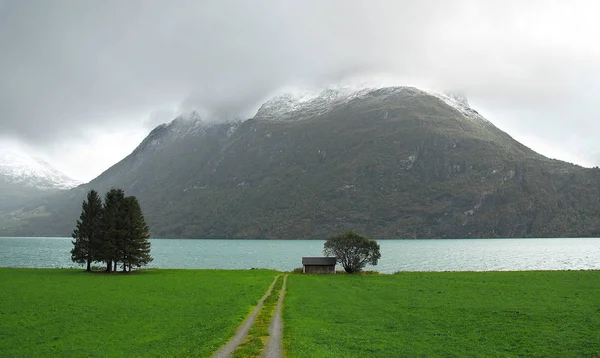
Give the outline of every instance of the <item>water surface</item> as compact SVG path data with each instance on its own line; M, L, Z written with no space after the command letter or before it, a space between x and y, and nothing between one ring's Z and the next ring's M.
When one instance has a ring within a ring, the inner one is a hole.
M400 271L479 271L516 270L563 270L600 269L600 238L570 238L566 239L474 239L430 240L379 240L382 257L376 267L366 267L385 273ZM267 268L287 271L301 266L301 256L322 256L323 240L233 240L151 239L153 262L149 267L197 269L234 269ZM0 267L16 267L59 268L78 267L70 260L71 238L0 238Z

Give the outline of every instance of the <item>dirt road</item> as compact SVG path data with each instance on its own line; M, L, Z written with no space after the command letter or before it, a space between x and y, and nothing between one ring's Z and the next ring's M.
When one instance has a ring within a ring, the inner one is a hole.
M213 358L226 358L231 357L236 348L243 342L247 335L263 305L264 300L269 296L279 276L275 277L275 278L263 297L259 301L257 305L253 311L243 324L237 329L236 333L233 338L217 351L213 356ZM284 288L285 286L285 280L284 282Z
M283 279L283 283L278 300L276 311L269 328L269 337L266 348L262 357L269 358L279 358L283 357L283 326L282 309L285 295L287 276L286 274Z

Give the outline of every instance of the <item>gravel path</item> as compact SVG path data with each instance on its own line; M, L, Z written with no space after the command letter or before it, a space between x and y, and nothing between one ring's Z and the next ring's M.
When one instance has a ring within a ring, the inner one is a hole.
M275 278L263 297L259 301L257 305L253 311L243 324L238 328L234 337L218 350L213 356L213 358L226 358L231 357L236 348L243 342L247 335L263 305L264 300L269 296L279 276L275 277ZM284 282L284 288L285 286L285 280Z
M269 328L269 337L265 351L263 357L268 358L279 358L283 357L283 328L282 309L285 293L286 287L287 275L285 275L283 279L283 283L278 300L276 311Z

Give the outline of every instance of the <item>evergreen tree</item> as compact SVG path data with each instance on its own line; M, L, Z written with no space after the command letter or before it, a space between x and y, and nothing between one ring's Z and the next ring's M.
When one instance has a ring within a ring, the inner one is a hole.
M148 227L143 216L142 211L137 198L133 196L129 196L124 199L123 207L123 217L125 221L125 232L120 241L117 245L119 249L119 259L123 264L123 272L126 272L127 268L131 269L132 266L140 267L146 265L154 259L150 256L151 245L148 239L150 236Z
M133 266L138 267L144 266L153 260L150 254L151 245L149 241L149 229L145 221L137 198L132 196L126 197L122 189L113 188L105 194L104 204L95 190L89 190L87 201L83 202L81 215L76 228L73 232L73 249L71 250L72 260L81 264L87 263L87 270L91 272L91 265L92 261L105 262L107 272L116 271L118 263L122 263L124 273Z
M113 263L116 268L119 255L119 249L118 245L121 243L126 232L125 221L123 215L123 205L125 197L123 189L112 188L106 193L104 203L104 210L102 218L102 240L98 248L98 259L106 263L106 271L110 273L113 269Z
M86 271L91 271L91 265L93 261L97 260L96 255L96 249L99 243L102 238L101 223L103 209L101 199L95 190L90 190L87 196L87 200L82 203L82 211L80 218L77 222L76 227L72 234L73 240L72 242L74 246L71 251L71 257L72 261L81 264L87 264Z

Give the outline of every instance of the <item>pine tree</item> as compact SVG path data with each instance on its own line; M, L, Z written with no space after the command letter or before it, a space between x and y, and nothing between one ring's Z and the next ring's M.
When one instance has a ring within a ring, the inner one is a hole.
M79 220L77 220L76 228L72 234L74 247L71 251L71 257L72 261L81 264L87 264L86 271L91 271L91 266L92 262L97 260L95 251L101 239L102 234L101 227L101 222L103 211L102 202L98 194L95 190L90 190L87 196L87 200L82 203L82 212Z
M124 273L133 266L138 267L144 266L153 260L150 254L151 246L149 240L149 230L142 213L138 200L133 196L126 197L122 189L113 188L105 194L104 205L96 191L90 190L87 201L83 201L81 218L77 222L77 226L72 235L74 247L71 251L73 261L83 264L87 262L87 270L91 272L91 265L92 261L105 262L107 272L116 271L118 263L122 263Z
M130 270L132 266L140 267L144 266L153 260L150 254L151 245L148 240L149 236L149 229L146 223L140 206L137 198L133 196L129 196L124 199L123 208L123 217L125 220L125 234L121 239L117 246L119 247L119 258L123 264L123 271Z
M106 193L104 203L104 212L102 218L102 240L98 248L98 259L106 263L106 271L111 272L116 265L119 257L119 249L118 245L122 242L126 231L125 222L123 215L123 205L125 197L123 189L112 188Z

